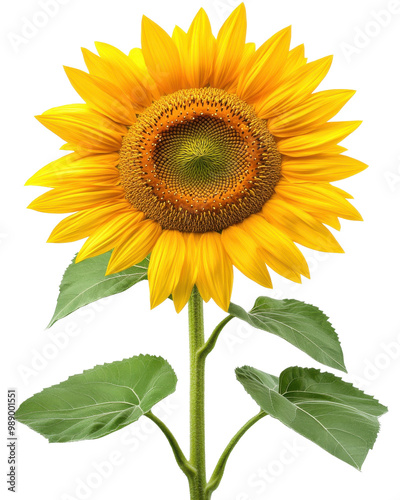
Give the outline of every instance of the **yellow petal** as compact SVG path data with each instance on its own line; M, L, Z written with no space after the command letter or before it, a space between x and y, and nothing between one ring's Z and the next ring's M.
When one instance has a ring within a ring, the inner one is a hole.
M264 287L272 288L271 278L262 258L260 256L259 247L255 242L239 224L228 228L222 231L221 238L222 243L234 266L242 272L246 276Z
M152 251L148 271L148 276L150 291L150 296L151 308L154 308L168 298L175 288L178 283L185 257L186 248L184 239L182 235L179 231L171 230L164 230L158 239Z
M110 152L119 150L122 143L122 136L126 134L127 130L125 126L116 123L105 116L89 108L85 105L68 105L50 109L41 115L36 117L40 123L41 123L64 140L70 142L93 152Z
M174 31L173 29L172 39L176 46L178 50L180 58L181 63L181 67L183 68L181 79L182 89L191 88L191 86L188 82L187 72L191 65L190 56L190 49L188 41L188 34L182 30L179 26L175 26Z
M229 307L233 283L233 271L232 264L224 249L221 239L221 234L214 232L207 232L202 235L200 240L199 257L200 261L198 279L200 284L199 290L205 301L209 296L215 301L218 306L227 311Z
M124 199L124 192L122 188L112 187L106 187L99 185L100 186L89 187L57 188L50 190L32 201L28 208L41 212L52 213L70 213L90 208L108 201L116 201Z
M73 87L89 106L99 112L107 116L116 122L122 123L126 125L130 125L136 121L136 115L129 99L122 93L118 87L102 78L90 75L77 69L68 67L64 67L67 75Z
M182 72L179 54L178 50L171 38L162 28L145 16L143 16L142 25L142 49L144 58L150 74L160 89L166 94L172 93L182 87Z
M111 186L116 186L119 181L119 172L116 167L119 161L119 157L118 153L91 155L82 156L80 153L72 153L56 160L50 163L41 169L26 182L26 185L31 185L49 187L65 187L74 184L88 185L99 184L103 184Z
M334 146L345 138L360 126L361 121L346 121L344 122L330 122L320 126L316 131L303 135L288 138L280 140L277 145L281 154L291 156L298 157L326 153L326 147Z
M246 30L247 26L245 6L242 2L232 13L225 22L218 33L215 52L214 67L211 79L211 86L218 88L225 89L236 79L245 48Z
M304 180L315 181L324 181L331 182L343 179L351 176L362 171L367 168L367 164L347 156L335 155L315 155L308 157L290 158L292 157L283 157L282 166L282 173L287 180L294 181Z
M328 225L338 231L341 229L341 225L339 219L335 216L330 213L324 212L309 212L316 220Z
M98 228L95 232L91 234L82 247L76 258L76 262L79 262L87 258L93 257L104 253L114 248L120 240L125 241L127 235L129 235L139 223L144 219L144 214L138 211L132 210L131 210L118 214Z
M255 43L251 42L249 42L245 44L245 46L244 51L242 59L242 63L247 64L252 56L254 55L256 48L256 47Z
M289 51L289 53L285 65L283 73L281 76L282 81L288 77L292 73L299 68L307 63L307 59L304 55L304 44L302 44Z
M178 283L173 292L173 299L175 308L177 313L181 311L188 301L190 297L193 288L196 282L198 271L198 246L200 238L200 235L196 233L182 233L186 244L185 258Z
M136 71L138 73L138 77L149 90L153 100L157 100L160 96L159 90L155 82L149 73L144 58L142 49L138 48L134 48L129 52L129 56L132 60L135 65Z
M212 33L210 22L205 11L201 8L194 19L189 29L187 36L187 41L189 65L184 67L189 86L192 88L200 88L206 86L209 82L211 73L213 68L213 64L215 48L215 39Z
M307 212L275 196L263 206L262 214L268 222L276 227L289 236L292 240L309 248L325 252L343 253L342 249L336 240L326 227Z
M181 64L182 68L186 69L189 64L188 49L188 36L186 32L181 28L179 26L175 26L174 31L173 29L172 39L176 46L178 50L180 56Z
M289 50L291 34L291 28L289 27L280 31L264 43L253 55L239 77L237 93L241 98L247 102L255 102L259 97L268 93L275 85L283 73Z
M129 56L135 64L138 67L143 71L147 71L147 67L144 58L143 53L141 48L134 48L129 52Z
M108 220L114 217L120 213L129 209L129 202L125 201L110 202L97 206L93 208L81 211L69 216L61 221L53 230L48 239L48 243L63 243L76 241L85 238L89 236Z
M336 186L330 185L332 184L325 183L324 185L329 187L330 190L340 195L344 198L349 199L353 199L354 197L350 194L347 192Z
M87 155L92 153L80 147L75 144L69 143L64 143L66 144L62 145L59 149L63 151L73 151L78 152L83 155L85 154Z
M192 233L194 237L194 244L196 248L196 256L197 270L196 285L203 300L207 303L211 298L211 293L208 286L208 283L204 268L202 264L203 258L200 252L201 248L201 233Z
M356 91L348 90L327 90L311 95L297 107L287 112L273 118L268 121L268 128L273 135L281 137L287 137L306 134L311 132L335 116L353 95Z
M111 66L106 61L96 54L85 48L81 48L84 60L88 70L91 75L105 79L111 82L117 86L119 86L119 81L117 77L112 70Z
M130 67L128 71L128 75L115 64L111 57L103 58L86 49L82 48L83 57L90 74L96 77L102 78L109 82L119 89L120 95L124 95L132 104L135 110L141 111L151 103L151 93L145 85L145 80L142 82L138 81L140 77L134 74L135 66L130 63Z
M283 276L296 282L301 282L300 273L308 278L310 277L307 263L303 255L290 238L283 233L279 229L268 222L262 216L254 214L241 223L249 235L260 245L263 250L263 256L267 265L271 267L274 271Z
M48 182L48 175L61 170L65 165L69 165L80 159L88 155L83 155L79 152L74 152L57 159L43 167L32 176L26 181L25 186L32 186L55 187L53 186L40 183L43 182Z
M283 198L288 202L310 213L329 213L335 216L351 220L363 220L358 211L339 193L331 186L325 183L292 183L281 180L275 188L275 194Z
M255 44L250 42L251 43L246 43L241 61L235 79L230 82L225 88L226 91L232 93L237 94L237 89L238 79L240 75L244 72L247 65L252 56L254 55L256 46Z
M333 155L340 154L347 151L347 148L346 148L342 146L333 144L334 145L328 145L324 151L324 154L329 155Z
M133 103L135 108L145 108L151 104L152 98L151 92L148 86L148 82L145 78L145 73L134 63L133 59L128 56L118 49L106 43L96 42L96 48L100 56L108 65L112 73L112 77L123 91Z
M143 261L149 255L161 234L162 230L160 225L156 222L151 220L144 220L127 229L116 243L108 265L106 275L122 271Z
M296 70L289 74L289 76L278 85L263 101L261 100L255 106L258 116L262 118L269 118L286 112L293 108L303 101L310 93L314 91L326 75L332 63L332 56L328 56L313 62L301 66Z

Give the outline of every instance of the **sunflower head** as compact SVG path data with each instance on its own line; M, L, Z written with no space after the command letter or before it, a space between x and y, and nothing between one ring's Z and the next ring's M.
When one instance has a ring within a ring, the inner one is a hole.
M163 229L202 233L213 231L219 232L242 221L250 215L259 212L264 204L272 195L280 176L281 156L264 120L258 118L253 108L233 94L209 87L198 89L186 89L161 97L142 113L130 129L122 144L119 167L122 185L129 201L149 218L158 221Z
M301 282L301 275L309 277L307 263L295 243L324 252L342 252L341 248L327 227L340 228L339 218L362 220L359 214L347 199L351 196L329 183L353 175L367 166L341 153L346 150L337 144L358 127L360 122L338 122L330 121L355 92L348 90L314 92L329 70L331 56L307 63L303 46L290 48L290 28L283 29L258 48L246 41L246 12L242 3L225 22L215 38L205 11L201 9L186 32L177 27L171 37L160 27L144 16L142 27L142 47L133 49L128 55L107 44L96 43L98 54L82 49L88 73L66 67L67 76L85 103L54 108L36 118L67 142L61 149L73 151L44 167L29 180L28 184L53 188L31 203L30 208L45 212L72 213L58 224L49 237L50 242L67 242L87 238L77 258L77 262L112 250L107 274L118 272L136 264L151 253L148 274L152 308L172 294L177 312L185 305L195 284L206 302L211 298L226 311L229 306L233 280L233 266L260 285L272 287L268 268L293 281Z

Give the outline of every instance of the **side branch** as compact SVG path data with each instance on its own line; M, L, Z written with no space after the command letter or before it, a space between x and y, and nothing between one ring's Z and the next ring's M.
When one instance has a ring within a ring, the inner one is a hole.
M186 458L176 439L164 422L163 422L150 411L144 414L147 417L157 425L163 433L167 439L171 447L175 457L176 461L180 468L188 478L192 477L196 472L196 471L190 464Z
M225 327L228 322L234 318L235 316L229 315L217 325L206 342L205 342L203 346L197 353L198 357L205 359L208 355L213 349L223 328Z
M244 434L257 422L262 418L268 414L263 411L261 411L248 421L235 435L231 440L227 446L222 454L206 487L207 499L211 497L212 492L216 490L220 483L229 457L234 448Z

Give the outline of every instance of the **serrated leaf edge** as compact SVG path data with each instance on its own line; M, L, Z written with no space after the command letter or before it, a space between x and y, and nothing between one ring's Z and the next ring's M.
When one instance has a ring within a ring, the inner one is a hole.
M70 376L66 379L58 383L54 384L39 391L23 401L15 413L15 417L18 422L24 423L19 420L17 415L19 410L23 404L36 396L40 394L45 390L57 388L60 384L65 383L76 377L81 376L97 368L103 368L107 366L111 365L115 363L121 363L125 361L129 361L134 359L147 358L162 360L167 364L173 374L175 378L174 391L177 383L177 377L175 372L171 365L166 359L161 356L152 355L146 354L141 354L128 358L124 358L120 360L112 362L107 362L103 364L98 364L91 368L83 370L83 372L75 374Z

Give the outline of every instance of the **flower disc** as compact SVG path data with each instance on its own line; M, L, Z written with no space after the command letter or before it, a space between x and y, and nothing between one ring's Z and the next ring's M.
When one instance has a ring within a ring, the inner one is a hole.
M128 200L149 218L155 220L165 229L173 229L185 232L219 231L242 221L250 215L259 212L264 204L272 195L280 176L281 157L274 140L267 128L266 121L258 118L252 107L234 95L222 90L207 87L200 89L181 90L155 101L138 119L124 139L120 155L120 168L121 182Z

